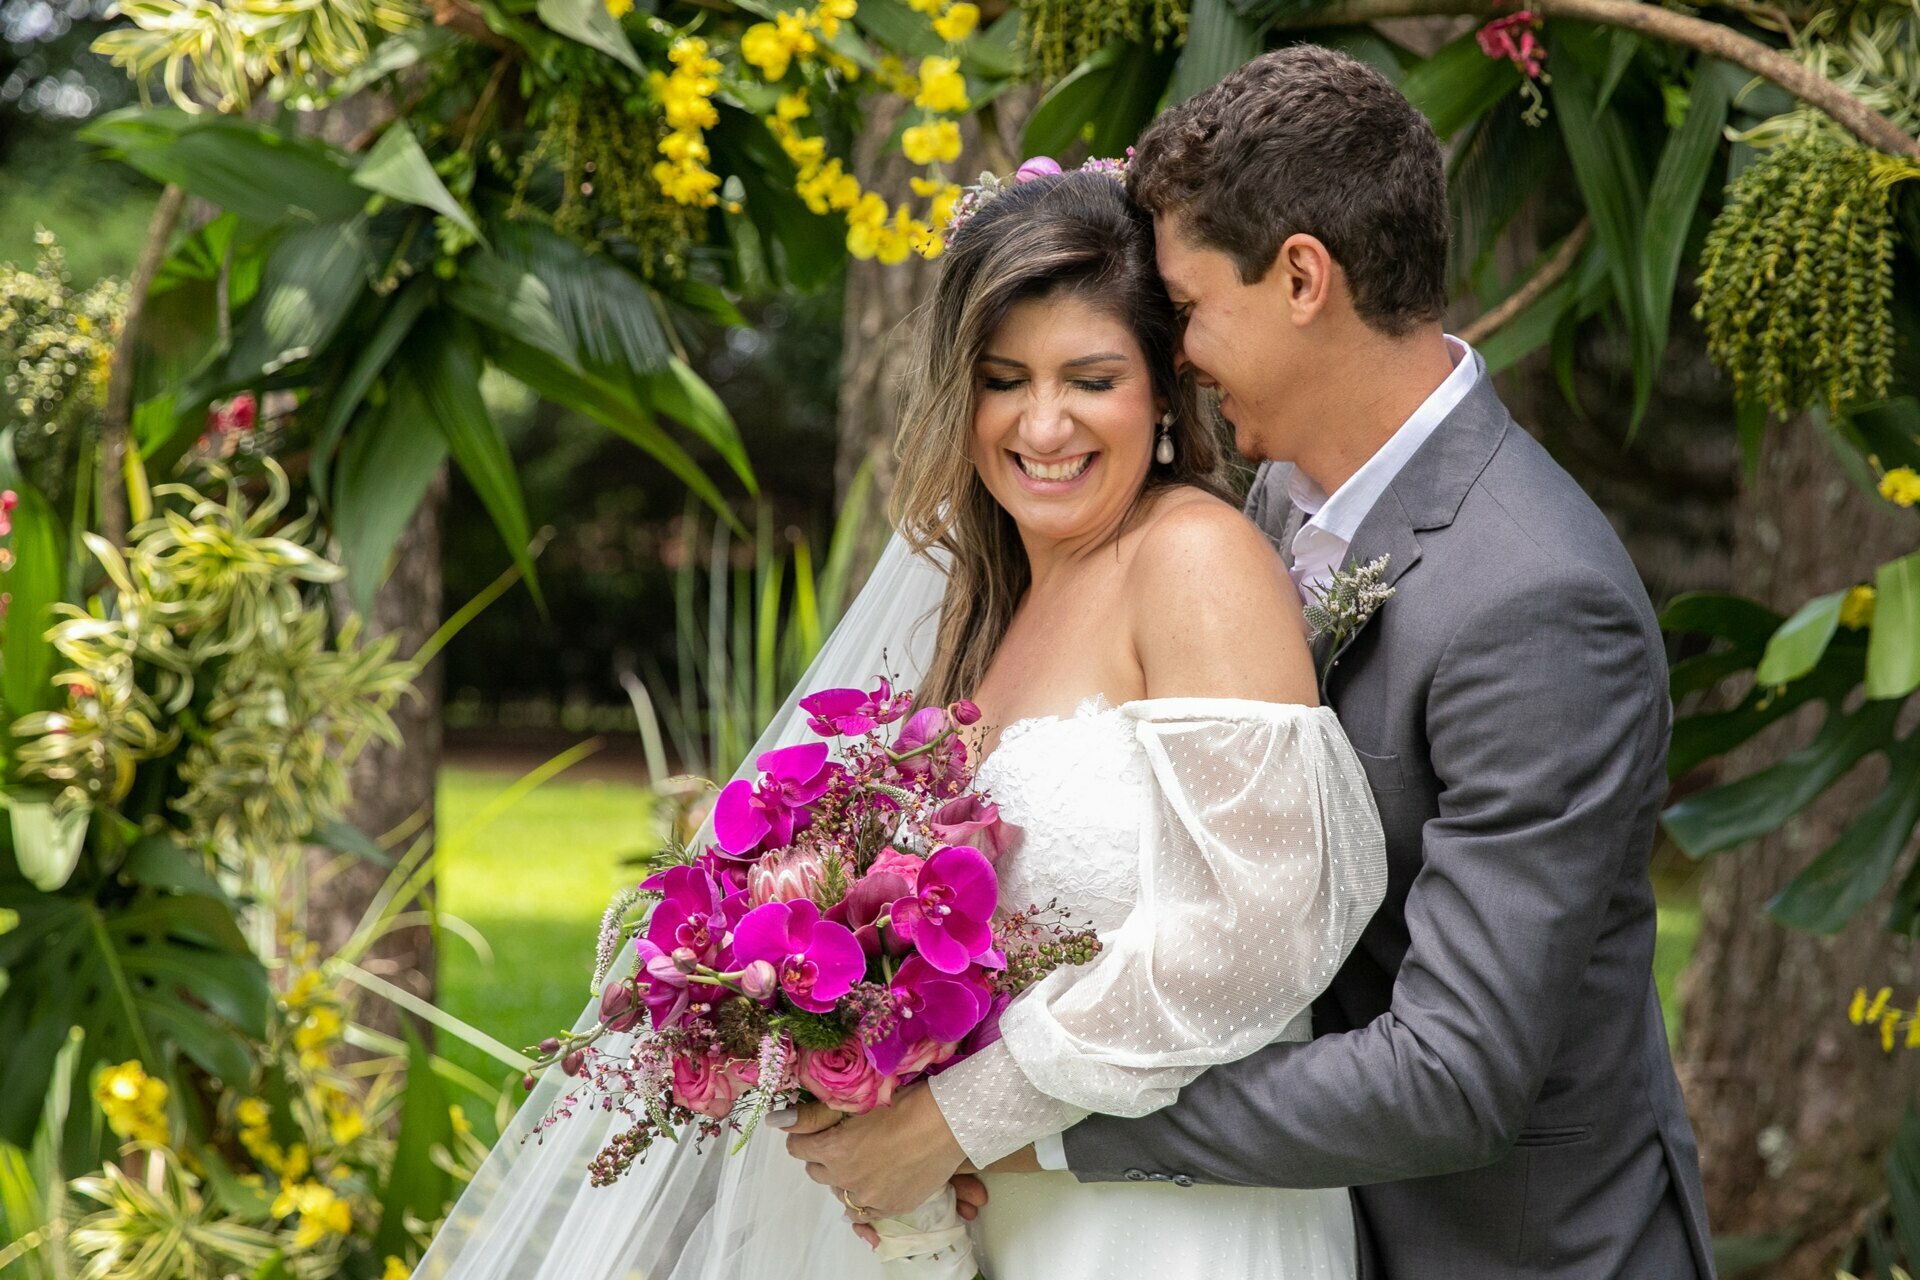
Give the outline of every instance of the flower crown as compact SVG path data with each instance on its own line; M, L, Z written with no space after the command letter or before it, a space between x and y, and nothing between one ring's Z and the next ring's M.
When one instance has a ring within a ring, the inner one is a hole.
M1062 166L1052 158L1041 156L1023 161L1010 180L1003 180L990 172L982 172L976 184L966 187L954 205L945 229L946 237L952 237L983 208L1012 187L1044 177L1057 176L1063 173ZM1134 152L1130 146L1123 158L1094 158L1083 163L1073 172L1088 172L1101 174L1123 183Z

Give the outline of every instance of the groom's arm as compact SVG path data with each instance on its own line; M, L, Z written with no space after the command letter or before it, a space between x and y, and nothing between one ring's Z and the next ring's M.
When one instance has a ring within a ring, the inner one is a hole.
M1269 1186L1343 1186L1439 1174L1491 1163L1511 1146L1533 1105L1561 1038L1623 860L1647 854L1623 845L1622 832L1661 784L1668 706L1661 670L1633 606L1612 584L1587 570L1569 569L1514 590L1463 625L1447 645L1429 694L1426 726L1441 790L1438 815L1423 828L1424 863L1405 905L1410 944L1396 980L1390 1011L1366 1027L1304 1043L1272 1046L1249 1059L1213 1068L1184 1090L1176 1105L1135 1120L1095 1115L1065 1132L1067 1164L1082 1181L1117 1180L1149 1171L1207 1182Z

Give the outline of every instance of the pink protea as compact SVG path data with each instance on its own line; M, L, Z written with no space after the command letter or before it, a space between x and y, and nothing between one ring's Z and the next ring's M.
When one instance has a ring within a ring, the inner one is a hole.
M770 852L747 868L748 904L754 908L770 902L785 902L800 899L813 899L827 875L827 858L832 856L812 847L797 846Z

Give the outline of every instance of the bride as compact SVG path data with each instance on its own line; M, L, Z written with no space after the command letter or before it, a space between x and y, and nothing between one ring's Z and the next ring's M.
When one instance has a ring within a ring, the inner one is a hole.
M950 242L920 333L918 372L901 437L895 540L800 688L862 684L890 663L930 706L968 695L982 708L978 780L1024 837L1000 863L1003 908L1050 902L1099 930L1104 950L1090 965L1054 972L1006 1010L1002 1040L896 1099L895 1108L927 1108L989 1182L992 1199L971 1227L989 1280L1088 1280L1130 1274L1234 1280L1348 1280L1355 1272L1353 1231L1346 1192L1202 1186L1163 1171L1124 1183L1079 1184L1069 1172L1044 1172L1033 1145L1092 1112L1137 1116L1166 1105L1207 1068L1309 1033L1308 1006L1332 978L1385 892L1384 843L1365 777L1331 711L1316 705L1316 679L1294 585L1266 539L1226 501L1220 445L1176 359L1180 319L1155 273L1152 228L1104 163L984 192ZM843 1204L764 1128L736 1155L724 1143L656 1149L614 1188L588 1188L585 1167L613 1124L579 1115L522 1142L561 1085L544 1080L446 1223L417 1273L424 1277L688 1280L857 1280L886 1273L843 1218ZM754 752L801 739L807 718L789 703Z

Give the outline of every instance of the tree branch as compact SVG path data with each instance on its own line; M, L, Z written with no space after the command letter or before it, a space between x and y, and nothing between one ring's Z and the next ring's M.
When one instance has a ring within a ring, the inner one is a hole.
M1574 265L1592 230L1591 219L1583 217L1539 271L1494 308L1463 328L1458 336L1469 345L1477 345L1507 324L1560 281Z
M125 544L127 517L123 496L125 456L129 444L134 356L148 292L185 206L185 190L171 184L165 188L149 224L148 234L129 285L129 298L111 362L101 430L101 512L103 535L116 546Z
M1566 18L1630 30L1693 49L1741 67L1776 84L1825 113L1865 143L1887 153L1920 158L1920 143L1878 112L1831 81L1777 50L1721 24L1635 0L1527 0L1527 7L1545 16ZM1451 15L1498 16L1503 6L1483 0L1337 0L1332 5L1283 13L1276 25L1283 27L1365 24L1391 18Z

